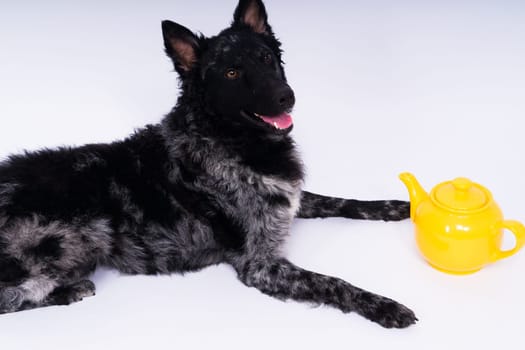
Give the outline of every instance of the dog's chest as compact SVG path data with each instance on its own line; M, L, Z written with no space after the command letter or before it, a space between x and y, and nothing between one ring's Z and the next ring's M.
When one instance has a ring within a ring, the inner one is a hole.
M227 250L254 249L277 248L289 231L290 226L299 208L302 182L301 171L295 172L293 177L287 169L293 168L301 169L301 165L291 143L284 151L270 152L272 160L277 160L268 167L268 158L254 164L252 156L249 162L243 154L214 139L198 137L177 137L178 143L172 143L172 155L179 166L175 166L171 178L189 190L188 194L198 202L186 207L189 211L198 210L193 215L210 228L217 243ZM180 196L179 190L174 199L183 205L188 201ZM283 167L284 171L280 172L281 164L290 165Z
M250 167L244 166L234 159L223 159L209 167L205 177L201 178L202 184L212 195L217 209L223 213L241 229L245 248L256 245L260 249L266 246L270 249L277 247L288 233L290 225L299 207L300 201L302 180L288 180L275 176L263 175L254 171Z
M302 181L298 180L286 180L276 176L271 176L259 174L248 167L241 165L236 160L225 160L213 166L213 171L208 173L209 179L208 185L217 190L217 197L221 198L225 207L231 206L241 217L246 216L245 219L255 220L260 217L271 216L283 219L286 217L294 217L299 207L300 195Z

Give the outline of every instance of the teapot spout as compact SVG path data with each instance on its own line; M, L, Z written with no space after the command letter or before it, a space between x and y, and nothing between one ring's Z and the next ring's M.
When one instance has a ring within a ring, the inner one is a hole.
M416 208L420 205L419 204L428 198L428 194L422 187L415 177L415 176L410 173L406 172L399 175L400 180L404 183L408 190L410 199L410 215L413 222L415 219Z

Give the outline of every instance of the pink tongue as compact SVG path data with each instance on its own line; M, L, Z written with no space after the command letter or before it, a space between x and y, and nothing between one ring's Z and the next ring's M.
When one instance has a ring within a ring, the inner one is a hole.
M279 129L286 129L290 127L293 123L292 116L286 113L282 113L282 114L275 116L267 116L261 115L260 118L265 122Z

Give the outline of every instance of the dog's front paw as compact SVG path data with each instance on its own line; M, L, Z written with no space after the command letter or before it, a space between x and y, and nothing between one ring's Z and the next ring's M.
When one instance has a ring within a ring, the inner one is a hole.
M362 297L359 307L356 311L368 319L381 325L386 328L405 328L417 322L418 320L413 311L401 304L393 300L370 293L369 295Z
M398 221L410 218L410 202L395 200L386 201L383 214L383 221Z
M396 302L392 300L382 301L374 311L372 315L374 318L370 320L376 322L386 328L405 328L413 324L415 324L418 320L413 311L403 305Z

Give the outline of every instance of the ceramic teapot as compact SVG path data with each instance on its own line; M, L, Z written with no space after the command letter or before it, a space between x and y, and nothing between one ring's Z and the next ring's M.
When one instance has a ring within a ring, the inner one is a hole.
M408 189L411 203L411 218L415 225L415 232L417 244L422 254L430 265L444 272L455 274L466 274L475 272L486 265L514 254L520 250L525 242L525 226L516 221L503 219L502 213L488 189L465 178L459 178L439 184L428 194L421 186L414 176L409 173L404 173L399 176ZM516 243L513 249L506 251L501 251L501 244L504 228L509 230L516 236Z

